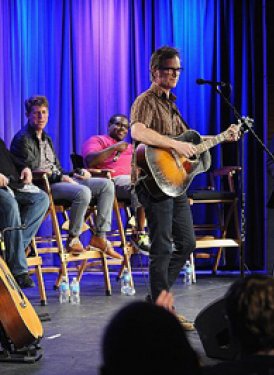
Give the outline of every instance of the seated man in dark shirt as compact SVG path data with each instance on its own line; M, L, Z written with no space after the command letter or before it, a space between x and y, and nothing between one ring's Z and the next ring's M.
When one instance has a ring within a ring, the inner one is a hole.
M6 251L6 260L10 269L21 288L33 287L35 284L28 274L28 268L26 259L25 250L30 243L32 238L36 233L47 210L49 204L48 195L31 184L32 178L31 170L27 168L12 155L7 149L3 141L0 138L0 230L10 227L10 230L4 233L4 240ZM11 230L21 226L23 223L25 228L20 230Z
M14 137L11 144L11 152L32 170L46 170L50 175L50 179L52 195L55 200L66 200L71 203L69 232L69 236L66 247L68 252L76 255L85 251L85 250L79 238L87 209L92 198L95 198L97 202L97 212L95 226L95 232L90 241L90 246L94 247L99 249L111 257L119 259L123 259L122 255L115 251L111 244L106 238L106 233L111 227L112 208L114 197L114 187L112 181L102 178L91 178L90 173L86 170L82 170L82 175L76 173L71 177L63 171L55 151L52 140L44 130L47 124L49 115L49 104L47 98L43 96L35 96L25 100L26 115L28 119L28 123Z
M235 282L228 291L225 297L227 315L231 328L231 332L234 339L238 341L241 349L240 359L234 361L224 362L211 367L205 367L203 371L204 375L231 375L274 375L274 278L263 275L251 275Z

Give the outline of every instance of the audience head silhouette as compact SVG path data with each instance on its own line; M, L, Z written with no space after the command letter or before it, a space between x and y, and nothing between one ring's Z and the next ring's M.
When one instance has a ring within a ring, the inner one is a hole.
M115 315L106 328L103 340L102 348L103 364L101 368L101 374L105 375L120 374L118 375L129 374L133 375L142 374L158 374L179 375L190 374L195 375L199 373L199 365L197 357L194 351L191 347L179 322L174 315L162 307L144 302L135 302L123 308Z
M226 308L232 331L233 336L239 340L242 350L243 355L248 354L256 354L254 353L267 354L274 349L274 279L268 276L260 275L251 275L234 283L229 289L226 295Z

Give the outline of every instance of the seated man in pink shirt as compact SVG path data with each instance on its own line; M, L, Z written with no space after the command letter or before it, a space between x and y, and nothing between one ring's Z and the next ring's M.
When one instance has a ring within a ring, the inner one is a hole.
M133 150L133 146L124 140L128 133L129 125L128 118L122 114L116 114L110 118L108 126L108 135L104 135L92 136L83 144L82 153L86 164L88 168L110 169L113 170L112 175L116 189L117 198L123 200L131 200L131 205L136 215L137 233L133 236L132 241L133 246L143 254L148 255L149 247L149 243L148 236L144 233L145 215L143 207L138 202L136 194L132 190L133 187L131 183L131 162Z

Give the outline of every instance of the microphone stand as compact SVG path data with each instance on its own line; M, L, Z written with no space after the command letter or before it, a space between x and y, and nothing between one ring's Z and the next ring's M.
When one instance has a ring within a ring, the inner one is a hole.
M244 183L244 168L245 164L244 151L244 137L242 137L241 142L241 183L240 181L241 186L240 191L241 189L241 197L240 201L241 213L241 231L240 254L240 271L241 277L244 277L244 270L245 264L244 260L245 254L246 227L245 212L246 197ZM218 86L214 86L215 91L218 93L231 110L232 109L235 116L239 123L243 123L241 130L242 134L247 131L250 131L253 136L267 154L274 160L274 156L271 152L255 132L252 127L254 120L247 117L246 118L240 115L236 108L227 98L223 93Z

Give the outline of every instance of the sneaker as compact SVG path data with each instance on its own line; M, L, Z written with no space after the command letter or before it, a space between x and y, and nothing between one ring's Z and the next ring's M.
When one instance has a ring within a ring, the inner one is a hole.
M195 331L196 329L194 325L194 323L190 322L180 322L181 325L184 331Z
M134 236L131 238L131 242L134 248L140 253L144 255L148 256L150 251L150 243L149 238L147 234L139 234L136 236Z
M179 314L175 313L175 314L177 318L180 322L188 322L187 318L182 314Z
M20 288L24 289L25 288L30 288L35 287L35 284L33 280L29 277L28 273L24 273L19 275L14 276L15 279L20 287Z
M102 237L100 237L93 235L89 245L91 246L99 249L107 255L112 258L123 260L123 256L114 250L114 249L109 241Z
M67 252L71 253L74 255L78 255L84 252L85 250L83 247L83 246L78 237L70 237L67 242L67 247L66 245Z

